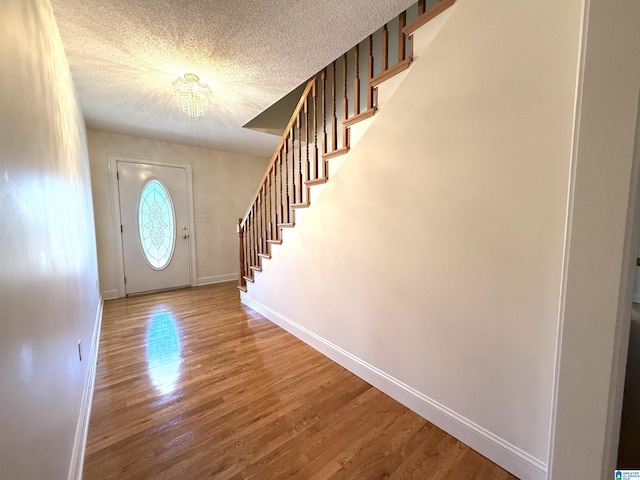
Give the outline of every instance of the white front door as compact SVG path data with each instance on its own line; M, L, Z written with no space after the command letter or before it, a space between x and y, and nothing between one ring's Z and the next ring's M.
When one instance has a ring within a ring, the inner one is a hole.
M186 168L153 165L118 161L117 170L125 283L125 294L130 294L186 286L190 285L190 240Z

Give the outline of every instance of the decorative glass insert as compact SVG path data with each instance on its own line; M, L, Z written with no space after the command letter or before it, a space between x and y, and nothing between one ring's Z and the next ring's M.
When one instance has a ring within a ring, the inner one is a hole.
M161 270L167 266L171 259L175 244L175 224L173 206L169 193L163 185L157 180L151 180L144 187L140 197L138 217L139 233L142 249L149 264L155 269Z

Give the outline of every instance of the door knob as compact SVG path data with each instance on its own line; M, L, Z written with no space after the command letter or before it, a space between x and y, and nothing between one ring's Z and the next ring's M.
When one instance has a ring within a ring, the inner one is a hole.
M182 238L185 239L189 238L189 235L184 234L183 233Z

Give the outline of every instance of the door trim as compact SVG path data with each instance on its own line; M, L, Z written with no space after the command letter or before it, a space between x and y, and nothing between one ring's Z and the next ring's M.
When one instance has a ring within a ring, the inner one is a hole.
M117 162L181 168L185 170L186 179L187 209L188 228L191 233L189 240L189 262L190 286L197 286L194 209L193 200L192 165L188 164L172 163L141 157L132 157L108 154L108 167L111 207L116 280L117 286L117 298L125 297L124 270L124 256L120 231L121 219L117 172Z

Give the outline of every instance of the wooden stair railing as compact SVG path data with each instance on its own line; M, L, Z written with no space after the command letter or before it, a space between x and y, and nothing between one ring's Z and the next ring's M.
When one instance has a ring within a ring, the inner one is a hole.
M328 160L348 152L350 144L350 128L358 122L374 115L377 108L376 87L382 82L408 68L412 61L413 47L411 35L420 27L454 4L455 0L421 0L340 57L309 80L277 146L244 217L238 219L239 257L239 288L246 291L246 281L254 282L254 271L261 271L261 258L271 258L269 245L282 243L281 229L294 226L294 209L309 207L309 190L311 186L324 183L328 180ZM367 52L366 67L361 67L361 55Z

